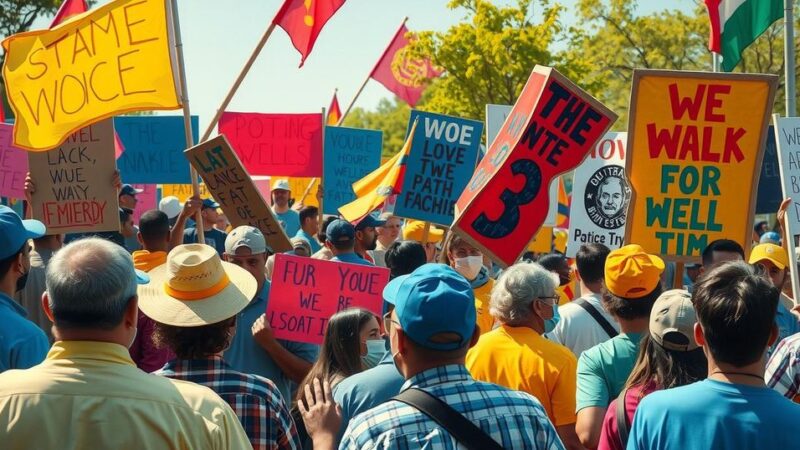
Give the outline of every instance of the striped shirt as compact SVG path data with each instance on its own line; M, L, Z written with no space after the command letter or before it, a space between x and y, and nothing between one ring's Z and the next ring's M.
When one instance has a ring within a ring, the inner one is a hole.
M208 387L215 392L230 405L238 417L254 449L281 449L300 450L301 446L295 425L277 387L268 379L255 375L245 374L235 371L220 357L212 357L207 359L191 360L171 360L160 370L153 373L169 378L188 381Z
M564 448L542 405L532 395L511 390L492 384L475 381L463 365L446 365L424 371L407 380L400 391L412 388L419 388L442 400L467 418L505 448L514 449L558 450ZM355 417L350 423L340 445L340 449L424 449L431 450L462 448L453 437L428 416L401 402L391 400Z
M780 342L770 358L766 368L765 377L768 386L782 395L790 399L798 401L800 397L800 333L786 338Z

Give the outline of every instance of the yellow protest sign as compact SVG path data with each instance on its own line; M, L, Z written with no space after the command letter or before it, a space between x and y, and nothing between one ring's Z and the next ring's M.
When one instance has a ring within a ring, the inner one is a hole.
M173 196L177 197L182 203L184 202L193 195L193 188L191 184L164 184L162 187L162 197ZM211 198L211 194L209 193L205 184L202 183L199 185L200 189L200 197L204 199L207 198Z
M627 216L625 242L640 245L647 251L675 261L697 261L705 247L714 240L724 238L736 240L747 250L751 234L756 194L757 178L760 171L768 123L778 80L777 76L767 75L635 70L632 87L626 170L634 193Z
M45 151L57 146L76 130L102 119L130 111L176 109L180 107L173 74L168 23L164 0L116 0L70 20L50 30L42 30L16 34L2 42L6 55L3 71L8 98L17 120L14 129L14 143L19 147L33 151Z
M292 197L296 202L300 202L309 185L314 178L306 177L289 177L288 180L290 185ZM303 201L304 206L312 206L319 207L319 203L317 199L318 188L320 183L320 179L316 179L314 185L308 193Z

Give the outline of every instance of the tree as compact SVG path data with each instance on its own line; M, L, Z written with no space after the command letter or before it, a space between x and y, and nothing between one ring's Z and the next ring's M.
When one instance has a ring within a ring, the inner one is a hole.
M390 157L397 153L403 146L405 139L407 126L410 116L410 109L406 103L395 97L393 100L381 99L375 111L368 111L362 108L355 108L349 113L343 122L343 126L379 130L383 130L383 157Z

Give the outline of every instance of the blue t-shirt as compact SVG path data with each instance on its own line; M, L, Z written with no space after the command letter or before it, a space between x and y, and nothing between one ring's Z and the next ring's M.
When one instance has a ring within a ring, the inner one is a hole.
M0 292L0 373L12 369L26 369L39 364L44 360L49 350L49 342L44 332L35 324L26 318L27 314L24 308L4 293Z
M330 259L333 261L362 265L374 266L374 265L353 252L349 253L342 253Z
M578 359L577 376L576 411L589 407L607 407L611 401L619 395L634 366L638 353L641 334L635 333L621 333L615 337L584 351Z
M781 449L798 448L798 437L794 431L800 421L800 405L796 404L769 388L726 383L708 379L690 385L653 393L645 397L636 409L627 446L628 450L654 450L679 448L683 450L732 449L742 450Z
M225 250L225 240L227 237L227 233L221 231L214 228L204 232L205 244L214 247L221 258ZM183 242L184 244L197 243L198 239L196 228L191 228L184 230L184 237Z
M308 234L301 228L294 237L302 238L309 242L311 250L311 254L318 252L322 248L319 242L313 236Z
M290 209L283 213L275 213L278 220L283 227L288 237L292 237L296 235L300 227L299 212Z

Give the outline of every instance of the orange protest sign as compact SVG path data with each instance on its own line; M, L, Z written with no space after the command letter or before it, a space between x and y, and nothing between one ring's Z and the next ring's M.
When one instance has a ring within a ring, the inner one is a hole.
M737 240L745 249L749 249L758 179L763 155L769 117L779 77L770 75L635 70L632 87L626 167L633 191L626 223L626 242L640 245L647 251L675 261L684 262L697 261L705 247L715 239L727 238Z
M191 184L163 184L161 193L162 197L173 196L177 197L182 204L184 202L193 195L193 188ZM204 199L206 198L210 198L211 196L205 184L201 183L199 186L200 190L200 197Z

